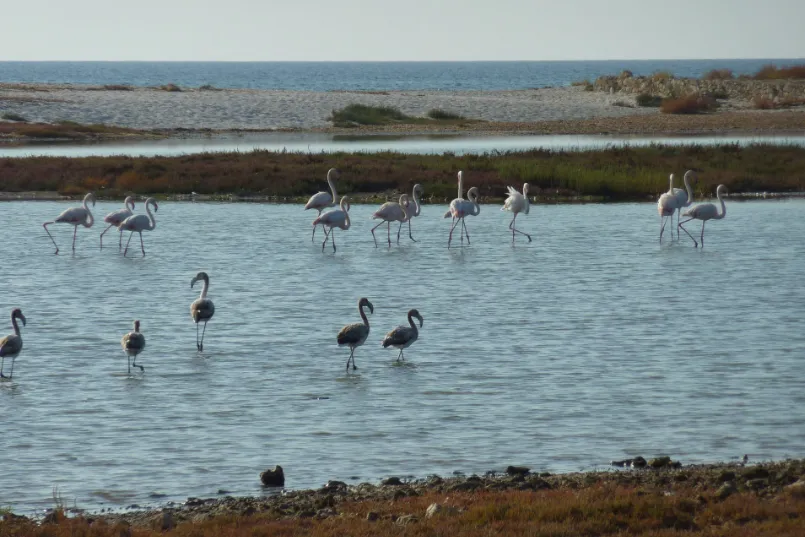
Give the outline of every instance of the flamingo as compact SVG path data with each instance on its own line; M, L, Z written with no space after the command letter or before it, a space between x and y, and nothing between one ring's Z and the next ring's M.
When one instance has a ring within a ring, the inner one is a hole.
M418 329L413 320L414 317L418 318L420 329L423 324L423 318L416 309L410 309L407 316L410 327L402 326L398 326L388 333L386 335L382 343L384 348L391 346L401 349L396 361L404 360L403 350L413 344L418 338Z
M661 244L664 228L667 221L666 217L672 217L677 208L677 199L673 193L673 187L674 175L670 173L670 184L669 191L661 195L658 201L657 207L659 215L661 218L661 230L659 240Z
M388 243L389 247L391 246L390 231L390 221L400 221L400 228L398 229L397 244L399 245L400 232L402 225L408 218L407 208L409 199L407 194L402 194L399 199L399 203L395 202L385 202L372 216L373 219L379 219L382 221L371 229L376 248L377 244L375 233L375 229L385 223L387 223Z
M683 207L689 207L693 201L693 192L690 185L690 178L696 179L696 172L692 170L687 170L683 177L685 189L674 188L673 191L674 195L677 200L677 220L679 225L679 218ZM677 227L677 237L679 237L679 230Z
M190 310L193 320L197 327L197 347L198 351L203 351L203 341L206 330L207 322L213 317L215 309L212 300L206 298L209 287L209 278L206 272L199 272L191 281L191 289L197 281L203 281L203 287L198 299L191 303ZM204 321L204 329L201 336L201 340L199 342L198 329L198 323Z
M102 240L104 235L112 226L119 227L122 222L127 218L133 215L133 211L135 207L134 199L130 196L126 196L124 203L124 208L107 214L104 218L104 222L110 224L100 235L100 246L102 250ZM119 230L119 250L122 249L122 231Z
M463 194L463 173L460 169L457 174L458 190L457 194L457 198L451 201L450 207L443 217L446 218L452 215L451 208L452 210L453 205L464 201ZM455 222L455 217L453 217L453 222L452 220L451 225ZM463 235L462 240L463 242Z
M127 242L127 245L124 251L124 257L126 256L129 245L134 232L138 232L140 236L142 253L145 256L144 246L142 236L142 231L146 230L151 231L155 229L156 223L153 215L150 210L149 205L153 205L155 213L158 209L158 204L154 198L149 197L145 203L147 215L134 215L127 218L119 225L120 231L131 231L130 236Z
M72 245L73 252L75 252L75 242L78 224L88 228L92 227L94 222L94 218L88 206L90 200L95 207L95 196L91 193L87 193L83 200L82 207L74 207L64 211L53 221L44 223L43 226L48 235L56 248L55 254L58 254L59 249L48 229L47 226L56 223L67 223L74 226L74 233Z
M328 239L332 234L332 239L333 251L336 252L336 246L334 240L333 228L337 227L347 231L350 227L351 223L348 213L351 207L347 196L342 196L340 203L340 209L327 212L314 219L313 224L314 227L320 224L329 229L325 232L325 239L322 244L322 252Z
M321 191L311 196L303 210L314 209L318 211L317 217L320 216L323 209L331 207L335 207L338 201L334 180L339 178L340 174L339 170L335 168L330 168L327 173L327 181L332 193ZM316 228L314 225L312 238L312 242L314 241Z
M136 356L144 350L146 343L145 338L140 332L140 321L135 319L133 331L124 335L121 340L121 346L126 353L129 360L128 369L128 373L131 374L131 366L138 367L144 372L144 367L140 365L136 364ZM133 356L134 357L133 361L129 359Z
M453 224L450 231L448 243L448 248L450 248L453 231L460 221L462 225L462 230L460 230L461 239L463 245L463 236L466 234L469 246L470 242L469 235L464 222L465 217L469 215L476 216L480 213L480 206L478 202L478 189L472 186L467 193L469 200L456 199L451 202L450 209L444 216L446 218L452 214L453 220Z
M411 225L411 219L420 215L421 209L421 205L419 196L424 193L424 188L419 184L415 184L412 191L412 198L408 200L405 208L406 210L406 217L409 227L409 236L412 241L417 242L412 236ZM403 222L401 222L400 229L401 229ZM398 234L399 236L399 229Z
M15 359L23 348L23 342L17 320L20 319L24 327L26 324L26 319L20 308L14 308L11 313L11 319L15 333L0 339L0 358L2 358L2 362L0 362L0 378L8 378L12 378ZM3 374L4 363L5 357L10 357L12 361L11 371L8 377Z
M512 231L512 246L514 246L515 238L515 232L525 235L528 239L528 242L532 242L531 236L528 234L516 229L514 226L517 215L521 212L529 214L530 205L528 197L529 183L523 184L523 190L522 194L509 185L508 189L509 195L505 201L501 210L505 211L507 210L515 214L508 228Z
M721 205L721 210L720 214L715 204L709 203L694 206L682 214L689 218L678 225L680 226L693 241L697 248L698 244L692 236L687 231L682 224L683 224L695 219L702 221L700 241L703 248L703 239L704 229L706 221L713 219L718 220L723 219L726 214L726 208L724 200L722 198L722 194L726 193L726 187L722 184L717 187L716 195Z
M363 309L367 306L372 314L374 309L370 301L366 298L361 298L358 303L359 312L362 319L362 323L355 323L344 326L339 332L337 336L337 342L339 346L349 346L351 352L346 365L347 372L349 368L350 359L352 362L353 370L357 369L354 360L354 350L366 341L370 331L369 321Z

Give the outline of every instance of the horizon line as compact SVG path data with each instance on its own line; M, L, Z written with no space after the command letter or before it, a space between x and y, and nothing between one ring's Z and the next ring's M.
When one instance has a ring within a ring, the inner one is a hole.
M620 58L598 59L562 59L540 60L531 59L481 60L457 60L453 59L421 60L157 60L151 59L99 60L61 59L57 60L49 59L24 60L0 59L0 63L139 63L544 63L573 62L626 62L631 61L640 62L663 61L751 61L768 60L805 61L805 57L724 57L718 58Z

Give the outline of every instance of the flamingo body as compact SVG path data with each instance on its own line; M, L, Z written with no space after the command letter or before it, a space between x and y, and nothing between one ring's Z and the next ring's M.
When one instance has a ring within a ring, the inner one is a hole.
M55 220L50 222L45 222L43 226L46 232L51 239L56 249L54 253L58 255L59 249L55 241L49 231L47 226L56 223L66 223L74 226L74 233L72 245L73 253L75 250L75 243L77 228L80 225L90 229L94 222L94 218L87 204L91 201L94 208L95 203L95 198L92 193L88 193L84 198L82 206L68 209L59 214Z
M350 324L343 327L337 335L337 340L338 346L348 346L351 352L346 365L348 371L350 362L352 362L353 370L357 368L354 361L354 352L356 348L364 344L370 332L369 322L363 308L367 306L372 314L374 307L367 298L361 298L358 304L359 312L363 322Z
M512 187L507 187L509 195L506 199L501 210L508 211L513 213L513 218L508 228L512 231L512 246L514 246L515 237L515 233L519 233L524 235L528 238L528 242L532 241L531 236L515 228L516 217L521 213L528 214L530 209L530 204L528 199L529 183L523 184L523 190L522 194Z
M11 317L14 334L12 334L0 339L0 357L2 360L0 363L0 378L13 378L13 370L15 359L21 351L23 347L23 343L17 319L22 321L24 327L26 324L26 319L20 308L14 308L11 313ZM3 373L4 369L4 362L6 357L11 358L12 362L11 371L8 377Z
M129 359L134 358L134 360L129 362L128 371L130 373L131 366L138 367L144 372L144 367L140 365L136 364L136 358L145 348L146 343L144 335L140 331L140 320L134 320L134 330L124 335L121 339L121 346Z
M408 311L408 318L409 326L399 326L387 333L382 343L383 348L391 346L401 350L396 360L404 360L403 351L414 343L418 338L418 329L412 318L416 317L419 321L420 328L423 324L423 318L415 308Z
M329 237L332 237L333 252L337 251L335 246L333 228L339 228L343 230L347 230L351 227L351 222L349 217L350 203L347 196L342 196L340 203L340 209L333 210L319 215L313 222L313 226L321 225L326 228L325 239L322 244L322 252Z
M206 331L207 323L214 315L215 309L214 305L211 299L207 298L207 294L209 287L209 278L206 272L199 272L191 281L191 289L197 281L203 281L203 287L200 295L198 299L191 303L190 308L191 316L197 327L197 350L203 351L203 343L204 335ZM199 341L198 328L198 323L204 322L204 330Z
M102 249L102 240L105 233L113 226L119 228L120 224L129 217L133 215L133 210L135 207L134 199L130 196L125 198L124 204L124 208L111 212L104 217L104 222L110 224L100 235L100 246ZM119 249L122 249L122 231L119 230Z
M409 199L407 194L402 194L399 199L399 202L385 202L378 210L373 213L372 218L381 220L382 221L371 229L376 248L377 243L374 231L378 227L384 223L387 223L388 233L388 241L389 247L391 246L390 231L390 223L397 220L401 223L398 231L397 240L397 244L399 244L400 231L403 223L408 219L407 212L408 201Z
M154 212L158 211L158 204L154 198L148 198L145 203L147 215L134 215L127 218L118 226L121 232L126 231L130 231L130 235L124 253L125 258L129 245L134 232L138 232L140 236L142 253L145 257L145 253L142 235L142 231L151 231L155 229L156 225L155 219L150 210L150 206L154 206Z

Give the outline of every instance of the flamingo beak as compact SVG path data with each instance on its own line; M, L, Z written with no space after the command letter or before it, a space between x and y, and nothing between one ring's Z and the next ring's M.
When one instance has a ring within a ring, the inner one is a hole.
M23 326L26 326L26 319L24 315L20 314L20 318L23 324Z

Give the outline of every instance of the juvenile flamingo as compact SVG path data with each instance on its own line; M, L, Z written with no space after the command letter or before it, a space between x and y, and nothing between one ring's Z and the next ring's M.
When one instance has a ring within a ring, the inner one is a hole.
M94 208L95 203L95 198L92 193L88 193L84 198L83 203L81 207L74 207L64 211L53 221L44 223L43 226L48 235L56 248L55 254L59 254L59 249L54 239L46 226L56 223L67 223L74 226L74 232L72 246L72 251L75 252L75 243L78 224L88 228L92 227L94 222L94 218L88 206L88 202L91 201Z
M337 336L337 342L339 346L348 346L351 352L346 365L346 369L349 370L350 361L352 361L353 370L357 369L354 360L354 350L365 343L370 331L369 321L363 309L367 306L372 314L374 307L367 298L361 298L358 304L360 315L362 319L362 323L355 323L344 326L339 332Z
M399 246L400 231L403 223L408 218L407 214L408 198L408 194L402 194L399 199L399 203L395 202L385 202L372 216L373 219L379 219L382 221L371 229L376 248L378 247L375 234L375 229L385 223L387 223L388 246L391 247L390 231L390 221L400 221L400 228L398 229L397 242Z
M143 351L146 343L144 337L140 332L140 321L135 319L133 331L124 335L121 340L121 345L124 351L126 352L128 360L128 373L131 374L131 366L138 367L144 372L144 367L135 363L137 355ZM132 362L131 357L135 357Z
M677 200L673 193L673 187L674 175L670 174L670 184L669 191L661 195L658 201L657 207L659 216L661 217L661 228L659 240L661 244L664 228L669 216L672 220L673 215L677 208Z
M382 343L384 348L391 346L401 349L396 361L404 360L403 350L413 344L418 338L418 329L412 318L416 317L419 321L419 326L422 327L423 323L423 318L416 309L410 309L407 315L410 326L398 326L388 333L386 335Z
M687 170L683 177L685 189L674 188L673 193L677 202L677 220L678 224L677 231L677 237L679 237L679 222L682 208L691 206L693 199L693 193L690 184L690 178L696 179L696 173L692 170Z
M338 199L334 180L339 178L340 172L335 168L330 168L327 173L327 182L331 190L331 193L321 191L311 196L303 210L314 209L318 211L317 217L320 216L323 209L336 206ZM312 238L312 242L314 241L316 228L314 225Z
M206 330L207 322L213 317L215 310L213 302L207 296L209 285L209 278L206 272L199 272L191 281L191 289L197 281L203 281L203 287L199 297L191 304L190 309L193 320L197 327L197 351L203 351L203 341ZM203 321L204 323L204 329L201 336L201 340L199 342L198 328L198 324Z
M336 252L336 246L334 240L334 233L333 228L337 227L343 230L349 230L351 223L349 216L350 204L348 196L342 196L340 203L340 209L333 210L322 214L313 221L313 226L321 225L326 228L325 238L322 244L322 252L330 235L334 252Z
M525 235L528 239L528 242L532 242L531 236L515 228L515 222L517 215L521 212L528 215L530 207L528 196L529 184L525 183L523 186L523 190L522 194L509 185L508 189L509 195L505 201L501 210L504 211L508 210L514 214L513 218L508 228L512 231L512 246L514 246L515 240L515 232Z
M420 215L421 211L421 205L419 196L424 193L424 188L419 184L415 184L412 193L412 198L408 200L405 208L406 210L406 218L409 228L409 236L412 241L417 242L412 236L411 225L411 219ZM399 224L401 229L403 222ZM399 236L399 229L398 234Z
M0 340L0 357L2 360L0 363L0 378L12 378L15 359L23 348L23 344L17 320L20 319L24 327L26 324L26 319L20 308L14 308L11 313L11 317L14 333L1 339ZM7 356L12 359L11 371L8 377L3 374L4 365L4 361Z
M119 227L122 222L127 218L133 215L133 211L135 207L134 199L130 196L126 196L124 203L124 208L111 212L104 217L104 222L110 224L100 235L100 247L103 247L102 241L104 235L112 226ZM119 250L122 249L122 231L119 230Z
M141 240L141 248L143 256L145 256L144 246L142 236L142 231L151 231L155 229L156 223L153 215L150 210L149 206L153 205L155 213L158 209L158 205L155 199L149 197L145 203L147 215L134 215L127 218L120 224L119 228L121 231L129 231L131 232L124 251L124 257L126 256L129 245L134 232L138 232Z
M462 245L464 233L466 235L469 246L470 238L464 221L466 216L477 216L480 212L480 206L478 202L478 190L475 186L468 190L468 200L456 199L451 202L450 209L444 216L446 218L452 215L453 219L453 223L450 231L448 243L448 249L451 246L453 231L460 221L462 227L460 233Z
M726 187L723 185L718 185L716 193L721 206L720 214L715 204L709 203L697 205L687 210L682 216L690 217L678 225L693 241L696 248L698 245L694 238L688 233L683 224L695 219L702 221L700 241L703 248L703 239L704 229L706 221L713 219L716 220L725 218L726 212L726 207L721 195L726 193Z

